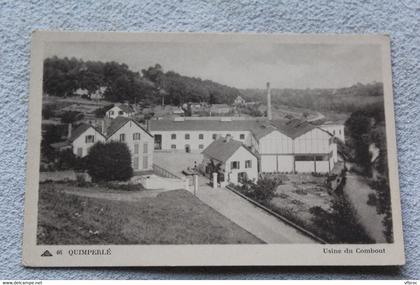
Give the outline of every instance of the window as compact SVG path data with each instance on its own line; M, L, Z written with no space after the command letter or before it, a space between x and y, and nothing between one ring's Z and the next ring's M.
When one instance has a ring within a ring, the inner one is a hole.
M238 175L238 182L242 183L243 182L247 180L247 173L245 172L239 172Z
M341 130L340 128L339 133L341 136Z
M174 144L172 144L171 147L171 149L176 149L176 145Z
M213 134L212 136L213 140L216 140L217 138L217 134Z
M226 137L228 137L232 138L232 135L228 133L227 135L226 133Z
M125 134L120 134L120 139L119 137L120 142L125 142Z
M312 161L314 160L314 156L308 155L296 155L295 157L295 161Z
M240 134L240 139L243 140L245 139L245 134Z
M148 152L148 143L144 143L143 146L143 153L147 154Z
M140 140L140 138L141 134L139 133L133 133L133 140Z
M85 142L88 143L94 143L94 135L86 135L85 138Z
M199 146L199 149L203 149L204 147L203 143L202 145L201 143Z
M176 134L171 134L171 139L174 140L176 139Z
M336 133L336 131L334 129L333 132L334 136Z
M135 157L133 161L133 166L134 170L140 169L139 168L139 157Z
M77 156L82 157L83 155L83 148L79 147L78 149L77 147Z
M114 111L110 111L109 113L110 115L114 115Z
M327 161L328 159L328 155L319 155L315 156L316 161Z
M123 115L125 113L123 111L119 111L118 113L119 115Z
M149 167L148 160L148 156L144 156L143 159L143 169L148 169Z
M252 161L250 160L246 160L245 163L245 168L251 168L252 166Z
M232 161L231 164L231 169L239 169L240 167L240 162L238 161Z
M204 134L199 134L199 140L203 140L204 138Z
M134 154L138 154L139 152L139 144L134 144Z
M190 139L190 134L185 134L185 139L188 140Z

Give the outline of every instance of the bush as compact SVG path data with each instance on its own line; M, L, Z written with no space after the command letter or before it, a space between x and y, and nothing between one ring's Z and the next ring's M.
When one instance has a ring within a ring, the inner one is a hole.
M64 124L74 123L75 122L83 119L84 118L84 114L80 112L76 111L65 111L61 116L61 122Z
M245 195L254 200L261 203L265 203L270 201L274 196L277 188L282 182L278 177L261 176L256 183L250 180L244 181L242 182L242 186L237 186L236 189Z
M76 156L77 155L74 155L73 151L69 149L65 150L64 150L57 153L57 158L55 164L54 163L55 170L84 170L85 168L84 163L84 159Z
M119 142L111 142L105 143L99 142L90 147L86 162L86 167L89 174L94 182L105 181L125 181L131 178L133 174L133 170L131 166L131 154L126 144Z
M112 104L99 108L97 108L94 112L96 118L104 118L106 114L107 111L114 107L114 104Z

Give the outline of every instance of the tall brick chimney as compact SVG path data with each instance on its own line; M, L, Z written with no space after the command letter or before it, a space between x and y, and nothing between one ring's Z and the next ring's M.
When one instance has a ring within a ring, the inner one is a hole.
M72 124L70 123L68 124L67 135L67 139L70 139L72 135Z
M272 116L271 103L271 95L270 82L267 82L267 118L268 120L272 120Z

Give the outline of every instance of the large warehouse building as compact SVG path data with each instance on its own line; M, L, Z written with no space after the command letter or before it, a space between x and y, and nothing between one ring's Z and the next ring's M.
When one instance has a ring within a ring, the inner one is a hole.
M259 120L235 120L227 118L209 118L205 119L199 118L176 118L172 120L153 120L149 122L150 131L155 137L155 150L195 152L201 152L215 140L219 138L228 136L237 141L241 142L259 158L259 172L330 172L337 161L337 147L332 134L328 131L304 121L297 120L281 121L263 119Z

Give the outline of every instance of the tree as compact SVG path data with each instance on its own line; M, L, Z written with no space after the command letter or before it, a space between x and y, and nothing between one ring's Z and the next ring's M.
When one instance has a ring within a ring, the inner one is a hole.
M114 104L110 104L112 105L103 106L105 107L98 108L94 111L96 119L97 118L104 118L106 114L106 112L112 108L113 106L114 108Z
M381 177L376 181L372 181L369 186L376 191L376 199L377 197L376 207L377 213L384 216L382 222L385 228L384 233L387 242L393 242L393 229L392 216L391 201L390 188L387 180L385 177Z
M133 174L133 170L131 164L131 154L126 144L119 142L106 142L108 143L96 142L89 150L86 160L86 167L89 174L94 182L105 181L125 181L131 178Z
M80 112L76 111L65 111L61 116L61 122L64 124L71 124L77 121L79 121L83 119L84 118L84 114Z
M309 210L313 217L314 223L320 227L322 232L327 232L328 240L334 243L372 243L374 242L367 234L364 228L361 226L353 208L344 195L335 196L331 204L331 213L318 206L313 207Z

